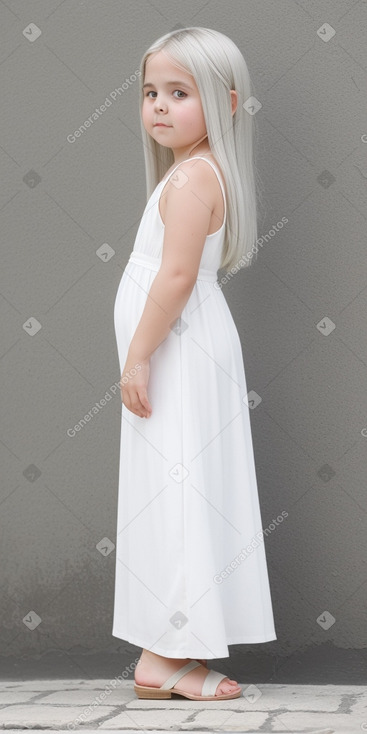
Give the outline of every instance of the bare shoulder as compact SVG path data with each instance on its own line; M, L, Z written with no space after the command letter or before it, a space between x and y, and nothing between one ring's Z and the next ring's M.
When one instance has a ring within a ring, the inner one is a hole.
M221 188L219 183L217 174L207 160L200 158L194 158L190 160L183 161L175 170L173 175L169 175L161 193L159 207L162 220L164 222L167 206L170 202L178 204L181 198L182 204L187 204L188 192L192 196L200 197L201 201L211 212L219 207L222 200ZM205 158L210 159L219 172L221 174L220 168L213 157L205 156Z
M194 158L190 160L183 161L176 169L176 171L181 171L191 179L194 183L198 182L199 183L204 182L210 185L212 182L214 185L217 180L217 175L209 161L221 172L219 166L213 156L208 155L203 158Z

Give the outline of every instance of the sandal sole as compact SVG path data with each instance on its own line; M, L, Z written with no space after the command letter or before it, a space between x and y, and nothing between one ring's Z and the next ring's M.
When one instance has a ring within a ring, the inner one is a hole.
M165 690L155 687L140 686L135 684L133 689L139 698L156 699L171 699L172 694L179 695L192 700L204 701L215 700L227 700L236 698L242 696L242 690L240 690L236 693L223 694L216 696L199 696L192 694L173 688Z

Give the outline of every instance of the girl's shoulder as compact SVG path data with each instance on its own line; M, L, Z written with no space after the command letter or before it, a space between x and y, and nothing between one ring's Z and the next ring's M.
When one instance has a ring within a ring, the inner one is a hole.
M187 168L189 169L193 166L201 161L206 160L210 161L214 166L219 173L222 181L224 184L224 179L223 174L220 167L218 163L212 154L206 154L202 156L193 156L182 161L178 164L173 164L170 168L166 173L162 181L167 181L173 171L181 166L185 169Z
M213 155L206 155L189 158L182 161L178 164L173 165L162 180L163 185L158 202L158 208L161 221L164 225L167 202L171 187L168 185L170 176L173 171L180 169L189 176L191 170L195 164L200 164L208 170L208 175L207 182L205 186L205 196L208 206L212 206L212 217L210 223L210 230L209 234L217 230L217 224L218 220L222 221L225 211L225 196L223 200L222 190L220 183L222 183L225 193L225 182L220 168ZM210 160L216 170L215 172L211 165L205 164L205 160ZM219 180L220 176L221 182Z

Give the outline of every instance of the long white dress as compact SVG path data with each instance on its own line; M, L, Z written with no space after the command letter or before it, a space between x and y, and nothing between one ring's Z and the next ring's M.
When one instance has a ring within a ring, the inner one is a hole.
M242 349L237 329L217 278L224 236L225 219L219 230L207 236L197 280L179 319L168 335L151 356L148 392L153 414L147 419L135 415L122 404L122 415L118 498L113 636L161 655L173 658L221 658L229 656L228 645L242 643L260 643L276 639L259 503ZM159 214L158 201L168 177L160 182L147 202L130 257L121 279L115 301L114 320L121 376L130 343L142 314L148 293L160 266L165 227ZM226 206L224 186L218 168L204 156L194 156L208 161L218 176Z

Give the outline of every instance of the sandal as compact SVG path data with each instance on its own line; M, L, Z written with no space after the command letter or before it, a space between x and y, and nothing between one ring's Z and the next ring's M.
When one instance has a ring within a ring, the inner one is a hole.
M192 660L177 671L172 675L159 687L144 686L135 684L134 690L139 698L158 699L170 699L173 693L194 700L224 700L236 698L242 695L242 690L234 693L222 694L216 696L215 692L218 685L227 676L213 670L209 670L207 675L203 682L201 696L195 695L173 687L186 673L201 665L198 661Z

